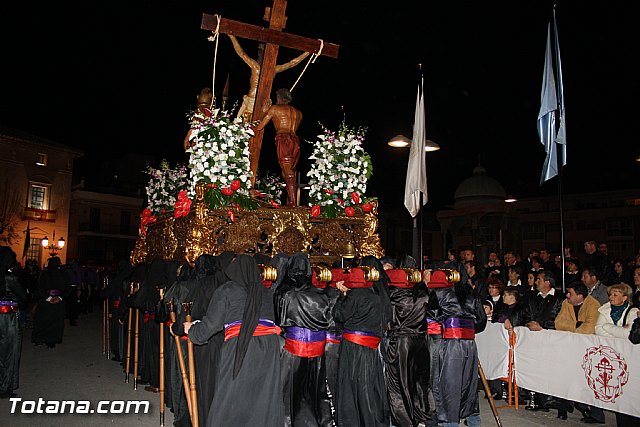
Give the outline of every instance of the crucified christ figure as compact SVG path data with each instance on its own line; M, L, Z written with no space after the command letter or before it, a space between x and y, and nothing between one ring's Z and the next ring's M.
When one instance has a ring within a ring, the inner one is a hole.
M245 123L251 122L260 74L262 56L260 50L257 61L246 54L240 45L237 39L234 35L228 34L231 40L235 51L240 58L249 66L251 70L249 92L243 98L243 102L238 112L237 117L242 117ZM297 65L311 53L305 52L286 63L275 66L275 74L289 69ZM267 104L264 108L269 108Z

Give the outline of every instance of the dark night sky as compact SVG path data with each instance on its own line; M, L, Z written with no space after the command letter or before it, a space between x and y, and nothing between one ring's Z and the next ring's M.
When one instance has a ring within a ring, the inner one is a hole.
M314 140L322 124L335 130L344 116L349 127L367 126L365 146L375 161L369 193L401 205L408 152L390 149L385 142L395 134L411 136L417 85L417 63L424 64L427 135L443 148L427 158L430 206L437 207L451 203L456 186L471 174L479 156L489 175L499 180L509 192L522 196L556 192L557 179L538 187L544 153L535 128L539 106L547 23L552 16L552 1L485 2L471 1L397 1L385 6L374 2L289 0L287 32L340 44L339 59L323 57L311 65L294 91L292 104L306 115L299 131L302 140ZM0 123L64 144L84 149L88 156L116 156L123 150L150 153L173 162L186 160L180 145L188 127L186 115L195 105L195 96L203 86L211 86L214 46L200 27L201 13L219 13L228 18L260 25L266 1L210 0L195 1L149 2L44 2L15 2L1 7L2 73ZM559 0L557 10L566 97L569 161L564 173L568 193L585 189L608 189L637 184L639 164L633 160L640 152L635 104L638 87L638 7L632 1L587 2ZM214 91L220 96L226 75L230 74L230 102L237 102L248 88L249 68L233 53L228 36L221 36ZM276 170L272 138L267 133L263 147L263 168ZM275 77L274 89L291 85L303 68L299 66ZM311 145L302 142L301 170L308 171ZM296 51L281 48L279 64L297 55ZM240 40L246 51L255 58L256 42Z

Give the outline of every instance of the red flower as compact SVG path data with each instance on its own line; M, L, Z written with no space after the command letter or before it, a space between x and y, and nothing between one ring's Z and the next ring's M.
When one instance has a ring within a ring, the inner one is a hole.
M353 207L349 206L345 208L345 212L347 216L351 217L354 216L355 212L355 209Z
M188 199L187 195L187 191L185 190L183 190L179 192L177 198L179 201L183 201Z
M234 213L232 209L228 209L228 211L227 211L229 215L230 220L235 223L235 217Z
M358 193L354 191L354 192L351 193L351 197L353 201L355 204L359 204L360 202L360 197Z
M319 205L314 205L311 209L311 214L313 217L317 217L320 215L321 209Z
M207 186L205 187L210 188L216 188L217 186L215 184L209 183L205 185Z
M241 184L240 180L236 179L231 183L230 188L235 191L236 191L240 188Z
M269 200L270 204L275 208L279 208L279 205L273 200Z
M361 205L363 211L367 213L371 212L373 209L373 205L369 203L365 203Z
M150 217L152 214L151 210L149 208L145 208L142 212L142 217Z
M228 187L226 187L221 189L221 193L226 196L231 196L233 194L233 190L230 188Z
M343 207L344 207L344 203L342 199L341 198L337 198L339 199L337 200L339 205Z
M324 189L325 193L330 194L328 195L333 195L334 193L334 191L330 189L325 189L325 191Z

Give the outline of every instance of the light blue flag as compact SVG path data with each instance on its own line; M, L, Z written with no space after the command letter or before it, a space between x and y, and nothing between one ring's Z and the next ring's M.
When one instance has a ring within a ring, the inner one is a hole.
M557 161L555 114L557 107L557 100L551 48L551 32L549 23L547 40L541 97L541 107L539 112L537 124L540 141L545 148L546 156L543 167L540 185L558 174Z
M565 110L564 103L563 82L559 43L557 25L555 14L555 6L554 9L554 24L555 46L557 70L558 88L559 114L559 120L560 120L558 132L556 138L556 143L561 144L560 148L562 152L562 166L566 165L567 159L566 145Z

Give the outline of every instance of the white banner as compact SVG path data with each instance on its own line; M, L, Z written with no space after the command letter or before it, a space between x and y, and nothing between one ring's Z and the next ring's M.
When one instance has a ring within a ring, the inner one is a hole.
M634 346L628 339L603 337L551 330L531 331L524 327L516 328L517 339L515 347L515 367L518 386L531 390L603 408L607 410L640 416L640 345Z
M508 377L509 339L508 332L501 323L495 323L488 322L484 331L476 335L475 341L478 349L479 359L483 370L487 379L491 380L506 377Z

